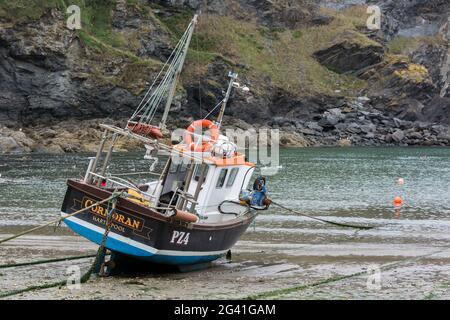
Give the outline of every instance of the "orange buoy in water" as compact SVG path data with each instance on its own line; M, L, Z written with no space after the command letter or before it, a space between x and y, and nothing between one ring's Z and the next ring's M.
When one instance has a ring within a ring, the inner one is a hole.
M395 197L394 202L394 206L397 208L401 207L403 204L403 199L400 197Z

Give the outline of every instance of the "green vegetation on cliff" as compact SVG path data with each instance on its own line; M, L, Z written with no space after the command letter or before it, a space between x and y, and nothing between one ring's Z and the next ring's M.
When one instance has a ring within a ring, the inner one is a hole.
M236 66L241 66L252 79L261 79L268 76L275 85L298 94L308 94L317 93L332 94L337 90L351 95L365 87L365 82L351 75L341 75L328 70L313 58L314 52L327 46L346 32L353 30L356 35L352 40L371 44L375 43L362 34L357 32L357 28L362 24L362 18L354 18L354 11L345 11L339 13L333 12L333 20L330 25L305 27L300 29L272 28L259 25L253 20L243 20L237 19L232 16L222 16L206 14L201 17L191 48L188 70L189 74L195 73L195 70L204 70L214 57L221 57L226 61ZM188 10L181 10L178 14L161 20L173 34L175 39L179 38L194 13Z
M443 38L438 35L436 36L432 36L424 37L426 36L418 37L409 37L399 36L391 40L387 45L389 52L393 54L399 54L406 55L412 52L417 49L420 45L425 44L433 45L440 44L445 44Z
M22 22L38 20L45 12L51 8L61 7L61 0L13 0L15 1L7 0L0 0L0 16L14 22Z
M366 82L352 75L338 74L326 68L313 58L313 52L330 46L336 40L351 32L353 41L363 45L374 43L358 31L364 24L364 7L357 6L343 11L323 10L323 14L329 16L331 21L328 25L310 25L292 29L284 28L272 28L263 26L253 19L238 19L230 15L206 14L202 15L188 55L185 81L189 81L195 76L205 73L209 64L219 57L232 68L245 73L248 78L256 82L269 77L273 84L298 95L311 94L333 94L337 91L349 95L355 95L366 86ZM117 0L71 0L69 4L77 4L81 9L81 21L83 29L77 31L79 37L89 48L105 57L123 57L135 65L132 70L144 65L149 67L160 63L151 59L142 59L137 56L138 43L136 34L123 34L112 27L112 18L118 4ZM163 15L155 14L156 10L163 11L164 7L135 0L129 0L119 3L134 12L152 21L163 30L169 33L173 46L178 40L194 13L192 10L179 8ZM4 0L0 0L0 16L5 16L17 21L34 20L38 19L50 8L57 8L65 12L68 5L67 0L34 0L30 1L20 0L11 3ZM120 78L133 81L132 77L127 76Z

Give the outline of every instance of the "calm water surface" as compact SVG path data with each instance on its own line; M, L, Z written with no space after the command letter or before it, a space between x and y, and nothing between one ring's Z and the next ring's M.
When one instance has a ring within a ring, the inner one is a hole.
M271 197L276 201L309 214L324 216L334 220L379 225L380 229L365 232L366 236L386 239L390 237L403 238L422 238L427 241L445 241L450 239L450 148L318 148L314 149L289 149L281 150L280 160L282 168L277 175L268 177L268 185ZM89 154L42 155L41 154L0 156L0 225L36 225L57 218L65 191L66 179L70 177L83 177ZM251 231L261 235L271 235L287 242L290 238L312 235L317 239L325 237L345 237L349 230L326 226L304 218L287 214L273 208L258 218L256 225ZM149 163L143 159L143 153L116 154L111 171L117 172L120 166L127 171L146 171ZM403 196L405 203L400 216L395 216L392 202L395 196ZM406 182L404 186L399 186L396 181L401 176Z

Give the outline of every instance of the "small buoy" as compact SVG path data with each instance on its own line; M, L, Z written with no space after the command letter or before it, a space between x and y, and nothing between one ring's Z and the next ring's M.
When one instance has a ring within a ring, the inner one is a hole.
M400 197L395 197L394 202L394 206L397 208L401 207L403 204L403 199Z
M405 183L405 182L404 178L399 178L397 182L398 182L399 185L404 185Z

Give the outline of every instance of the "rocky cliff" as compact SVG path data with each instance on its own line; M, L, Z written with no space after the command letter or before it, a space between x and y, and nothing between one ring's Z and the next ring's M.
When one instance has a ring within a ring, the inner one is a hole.
M338 145L450 145L450 78L449 26L450 3L446 0L387 0L383 1L345 0L271 0L32 0L0 1L0 152L73 152L93 149L99 136L98 123L102 121L123 124L135 109L153 77L159 70L194 13L201 10L200 21L189 52L185 69L173 103L171 127L186 126L192 119L208 113L221 98L228 80L226 76L230 69L240 73L240 82L250 87L250 93L235 90L225 118L226 125L247 129L251 126L280 128L282 132L282 144L297 146ZM81 8L81 29L72 31L66 28L67 9L73 3ZM378 5L382 11L381 30L367 29L367 5Z

